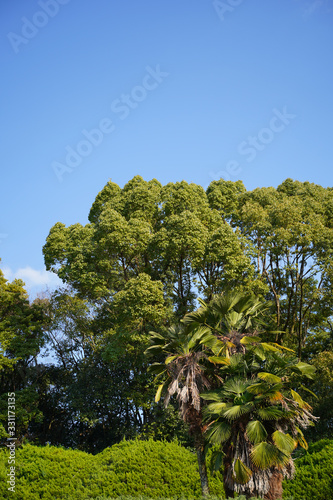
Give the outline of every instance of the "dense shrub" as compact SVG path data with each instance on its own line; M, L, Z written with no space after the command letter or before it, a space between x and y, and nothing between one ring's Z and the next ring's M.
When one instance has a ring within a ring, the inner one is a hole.
M303 452L295 461L296 469L297 473L294 479L290 481L285 481L283 486L284 490L284 498L289 496L296 500L329 500L333 499L333 440L325 439L310 445L308 452Z
M200 492L200 485L195 455L176 443L156 442L150 441L141 441L123 442L106 449L97 456L99 463L113 471L117 477L117 482L113 483L111 496L130 495L143 495L154 498L163 497L183 496L189 498L199 496Z
M115 498L107 497L102 496L104 497L99 497L95 500L153 500L149 497L143 496L135 496L137 497L129 496L123 496ZM221 496L211 495L202 499L202 497L197 497L197 500L225 500L225 496L223 495ZM184 498L176 497L171 498L167 499L163 497L162 498L154 499L155 500L187 500L187 497ZM230 496L227 500L248 500L242 494L241 496L230 498ZM254 498L255 497L248 499L249 500L260 500L262 499Z
M81 451L52 447L36 447L28 444L17 450L16 461L16 489L15 494L7 490L8 451L4 449L0 451L0 499L14 498L20 500L58 499L75 500L134 500L200 499L200 484L195 454L175 443L144 441L139 440L119 443L94 456ZM333 440L326 439L310 445L308 452L302 452L295 461L297 473L294 480L284 482L284 500L333 500ZM210 478L211 494L210 500L221 500L225 498L223 491L221 473ZM243 496L237 500L244 500Z
M0 480L0 498L9 498L35 500L42 498L46 500L57 499L70 499L74 498L83 499L87 497L87 493L96 495L103 493L108 494L107 490L103 489L104 484L115 477L114 472L101 470L94 456L80 451L53 447L39 447L27 445L16 451L16 483L15 494L7 490L7 480L8 466L7 462L8 452L2 452L1 457ZM102 488L97 489L98 482Z
M100 454L93 456L81 451L52 447L40 447L26 445L16 451L16 489L14 498L22 500L53 499L95 499L99 497L138 496L142 495L153 498L161 497L166 498L171 497L200 498L200 484L195 455L177 443L157 442L151 440L123 442L106 449ZM0 499L13 498L13 493L7 490L8 450L1 450L0 479Z

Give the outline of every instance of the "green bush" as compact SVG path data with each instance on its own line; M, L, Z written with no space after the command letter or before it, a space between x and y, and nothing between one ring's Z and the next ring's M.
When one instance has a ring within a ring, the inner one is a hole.
M284 491L284 499L289 496L291 500L329 500L333 499L333 440L325 439L310 445L308 451L302 453L299 457L295 459L296 471L296 475L294 479L289 481L285 481L283 485Z
M197 469L196 456L186 449L174 442L170 443L154 441L136 441L127 442L124 441L105 450L97 456L99 463L116 473L117 479L112 486L112 491L108 494L115 497L123 495L129 495L136 496L143 495L153 498L162 497L166 498L175 496L193 498L200 496L200 484Z
M156 499L151 499L150 497L142 496L123 496L114 498L101 496L102 497L97 497L97 499L95 500L187 500L188 497L179 497L167 498L163 497ZM209 495L208 497L202 498L201 496L196 498L198 499L196 500L225 500L225 495L221 496ZM244 496L241 496L237 497L229 498L226 500L246 500L248 499ZM254 497L247 500L259 500L261 500L262 499L254 498Z
M70 500L177 500L201 499L200 484L195 454L176 443L135 440L117 444L96 455L91 455L81 451L64 449L51 446L39 447L28 444L16 450L16 487L15 494L7 490L8 450L4 449L0 451L0 499L37 500L65 499ZM284 500L333 500L333 440L326 439L310 445L308 452L299 453L295 461L297 473L293 480L284 482ZM221 500L225 498L223 491L221 472L209 477L211 492L210 500ZM237 499L244 500L244 496Z
M136 440L117 444L94 456L77 450L68 450L51 446L41 447L26 445L16 451L16 486L14 498L20 500L55 499L82 500L108 497L115 498L121 496L144 496L154 498L183 497L188 499L200 497L200 484L195 454L175 443ZM0 499L13 498L13 493L7 489L8 451L3 449L1 453L0 474Z
M101 470L94 456L75 450L66 450L62 448L33 446L28 444L16 450L16 480L15 495L7 489L8 457L8 452L2 450L1 456L0 479L0 498L9 498L35 500L42 498L46 500L57 499L83 499L87 497L87 493L97 492L95 496L108 491L101 489L96 492L95 488L100 480L103 485L108 479L112 480L114 473Z

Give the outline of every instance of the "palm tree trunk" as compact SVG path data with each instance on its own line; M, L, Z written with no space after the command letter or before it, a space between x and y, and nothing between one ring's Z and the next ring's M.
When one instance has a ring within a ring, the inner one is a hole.
M189 433L193 436L194 440L194 445L196 450L199 472L200 479L202 492L202 496L205 497L209 495L209 488L207 472L206 463L205 464L204 444L205 444L203 436L202 417L201 411L196 410L192 405L188 411L186 415L185 421L189 426Z
M209 495L209 486L208 481L207 470L204 456L203 451L201 444L200 444L196 446L196 450L198 463L200 479L201 482L202 496L205 497Z
M269 489L265 496L263 497L267 500L278 500L282 499L283 491L282 484L283 478L283 474L277 469L275 469L272 475L269 480Z

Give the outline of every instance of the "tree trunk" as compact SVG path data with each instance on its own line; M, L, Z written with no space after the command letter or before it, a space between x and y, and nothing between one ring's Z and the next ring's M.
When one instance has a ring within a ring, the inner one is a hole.
M198 463L200 479L201 482L202 496L205 497L209 495L209 489L207 471L205 460L202 448L201 446L196 446L196 450Z
M277 469L275 469L272 474L272 475L269 480L269 488L268 492L264 495L265 500L278 500L282 499L283 491L282 484L283 478L283 474Z
M202 415L201 410L199 411L197 410L191 405L187 412L184 421L189 425L189 429L190 435L192 435L194 439L194 445L196 450L199 472L202 492L202 496L205 497L209 495L209 489L207 471L205 460L204 450L204 446L205 442L203 436L204 430L202 424Z

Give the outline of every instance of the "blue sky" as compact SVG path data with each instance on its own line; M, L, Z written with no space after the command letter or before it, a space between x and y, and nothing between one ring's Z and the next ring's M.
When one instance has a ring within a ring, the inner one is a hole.
M0 241L1 266L9 280L19 276L26 282L30 293L56 285L56 280L46 273L43 262L42 247L51 227L59 221L69 225L78 222L85 224L90 207L98 193L110 178L121 186L137 174L148 180L155 177L163 184L183 180L207 186L214 178L242 179L247 189L263 186L276 186L288 177L328 186L333 186L332 159L333 74L332 67L333 25L333 6L331 0L220 0L121 0L80 1L76 0L2 0L0 7L0 55L2 64L1 93L1 133L2 155Z

